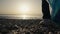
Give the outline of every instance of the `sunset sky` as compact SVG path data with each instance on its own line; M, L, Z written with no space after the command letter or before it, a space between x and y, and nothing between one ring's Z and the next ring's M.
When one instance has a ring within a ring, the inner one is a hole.
M1 14L6 14L6 15L4 15L5 16L7 15L7 16L14 17L14 16L16 17L19 16L20 18L22 16L24 17L25 16L25 17L28 17L29 16L30 17L30 16L33 16L33 17L42 17L42 6L41 5L42 5L42 3L41 0L0 0L0 16ZM23 16L23 15L25 15Z

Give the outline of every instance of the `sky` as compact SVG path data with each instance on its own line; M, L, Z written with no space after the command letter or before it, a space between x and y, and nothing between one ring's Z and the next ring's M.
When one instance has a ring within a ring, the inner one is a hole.
M42 18L42 1L40 0L0 0L0 15L4 14L2 15L6 16L13 17L21 17L21 16L25 18L26 17L35 17Z

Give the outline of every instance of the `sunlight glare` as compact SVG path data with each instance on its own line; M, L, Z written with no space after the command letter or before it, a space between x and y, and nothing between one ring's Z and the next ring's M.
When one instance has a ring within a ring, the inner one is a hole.
M29 16L26 15L22 15L23 19L25 19Z

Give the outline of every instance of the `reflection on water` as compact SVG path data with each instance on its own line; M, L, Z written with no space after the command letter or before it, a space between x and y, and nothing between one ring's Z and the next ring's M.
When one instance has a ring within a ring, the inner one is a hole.
M12 19L41 19L42 17L43 16L35 15L0 15L0 19L2 16L3 18Z

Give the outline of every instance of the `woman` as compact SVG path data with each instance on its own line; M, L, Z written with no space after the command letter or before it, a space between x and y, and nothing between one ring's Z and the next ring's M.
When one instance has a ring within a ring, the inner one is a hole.
M46 0L42 0L42 7L43 19L50 19L52 17L50 15L49 4Z

